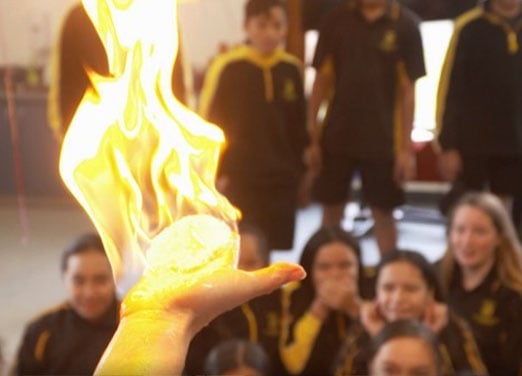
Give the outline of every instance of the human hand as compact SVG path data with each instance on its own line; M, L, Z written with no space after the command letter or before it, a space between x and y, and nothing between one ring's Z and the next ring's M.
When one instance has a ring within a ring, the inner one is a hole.
M188 345L195 334L218 315L260 295L269 293L286 283L304 278L305 272L300 265L280 263L250 273L234 268L234 250L230 249L235 236L202 230L202 224L213 226L216 222L205 217L185 221L181 220L175 223L175 227L165 237L161 234L156 237L147 253L147 258L150 265L145 271L141 278L127 294L122 303L120 324L97 368L96 374L181 374ZM182 252L173 252L169 247L182 247ZM195 224L189 233L187 224Z
M462 168L462 162L461 157L458 151L454 149L450 149L442 152L439 156L439 167L442 177L448 181L454 181Z
M257 296L269 293L286 283L304 278L305 273L299 265L279 263L266 268L250 272L229 268L220 268L209 274L192 277L186 275L181 278L175 275L167 277L156 274L147 274L129 291L122 304L121 321L95 372L96 375L133 374L154 375L181 374L189 343L197 332L220 314Z
M373 301L364 301L361 305L360 316L360 320L364 327L367 332L373 337L378 333L379 333L386 323L379 310L377 303Z
M439 333L447 324L449 319L448 308L446 304L439 303L434 300L427 305L424 314L423 319L423 323L431 329L435 333Z
M403 150L397 154L395 159L394 174L394 179L397 184L400 185L404 184L407 181L411 180L415 177L416 171L416 164L414 152Z
M347 276L347 277L335 280L331 279L323 281L317 288L317 295L326 306L333 310L341 311L351 316L359 316L360 300L356 281L352 278Z
M265 268L249 272L232 268L219 268L210 274L195 277L189 274L181 276L173 274L169 276L157 274L144 275L140 281L132 288L123 300L121 317L130 317L136 313L151 312L160 312L166 316L179 317L180 314L186 315L190 326L190 334L195 334L217 316L255 297L269 293L289 282L303 279L305 274L302 268L298 265L285 263L278 263Z

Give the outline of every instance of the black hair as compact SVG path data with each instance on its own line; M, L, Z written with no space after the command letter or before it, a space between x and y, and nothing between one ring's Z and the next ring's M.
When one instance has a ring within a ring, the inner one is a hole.
M286 5L284 0L249 0L245 6L245 20L249 20L251 18L259 15L268 13L272 7L281 7L286 13L287 11Z
M307 274L306 278L300 282L299 289L293 294L291 311L294 317L300 317L301 314L308 309L315 296L315 288L312 281L313 267L318 251L325 245L335 242L339 242L348 246L354 253L357 259L358 267L358 281L359 289L361 289L363 282L363 272L362 267L360 246L353 236L339 226L333 226L329 227L323 227L318 230L309 238L302 251L299 263L303 267Z
M243 366L247 366L260 372L262 375L267 376L270 374L270 361L264 349L258 344L242 339L231 339L220 343L210 351L205 361L205 374L214 375L220 375Z
M425 325L415 320L405 319L401 319L386 324L372 340L370 348L369 358L371 363L377 354L381 347L391 340L404 337L420 339L429 347L433 356L437 369L437 375L441 375L443 364L441 353L440 353L438 341L434 333Z
M377 267L376 274L376 281L378 282L380 273L384 267L392 263L399 262L405 262L417 268L421 273L422 277L429 289L433 291L434 299L439 302L444 302L445 300L437 273L433 265L420 253L416 251L398 249L384 255Z
M270 262L270 251L267 238L265 234L260 227L249 222L241 221L238 225L238 231L240 235L247 234L251 235L255 238L257 245L258 252L265 265L268 265Z
M98 251L104 255L106 255L104 247L101 239L99 235L95 233L86 233L73 240L73 242L66 248L62 254L61 259L61 270L63 274L67 270L69 258L74 255L82 253L86 251L94 250Z

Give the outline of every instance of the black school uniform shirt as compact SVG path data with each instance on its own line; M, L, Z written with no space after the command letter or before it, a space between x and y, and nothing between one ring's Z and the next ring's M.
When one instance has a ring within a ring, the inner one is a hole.
M490 9L490 1L486 1L457 19L453 36L446 57L440 80L438 109L440 133L437 139L444 150L457 149L462 155L473 156L493 155L502 156L522 156L522 14L511 23L492 13Z
M97 325L85 320L76 313L69 304L65 303L35 319L26 327L18 354L16 369L17 375L92 375L105 349L109 343L117 327L119 318L119 302L115 302Z
M450 308L467 320L471 327L484 362L491 376L512 376L522 374L522 295L502 284L499 279L496 270L494 268L478 287L471 291L465 291L461 285L460 271L456 269L448 295L448 301Z
M450 313L447 325L437 334L442 362L443 374L448 376L453 375L468 375L483 376L487 373L472 333L467 323L460 317L452 313ZM364 375L369 374L369 358L371 343L371 337L366 331L361 323L357 322L351 327L344 343L337 356L335 364L335 376Z
M306 113L301 64L298 60L281 49L277 49L272 55L265 57L258 54L255 49L248 45L242 45L214 59L208 70L200 99L200 115L219 126L225 132L226 144L223 154L219 173L237 180L252 183L260 183L267 186L283 186L294 185L304 168L302 157L304 149L308 143L308 136L306 128Z
M368 158L392 158L398 143L401 124L398 116L399 102L397 93L399 81L406 77L412 82L425 74L425 69L421 36L418 26L419 19L411 11L391 0L385 14L380 18L372 22L367 21L362 14L356 1L345 1L325 16L320 32L313 65L317 70L332 69L335 77L335 90L328 113L322 140L323 147L333 153Z

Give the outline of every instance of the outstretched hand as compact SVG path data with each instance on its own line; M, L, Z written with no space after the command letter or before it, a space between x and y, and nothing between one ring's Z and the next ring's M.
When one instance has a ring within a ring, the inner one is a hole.
M217 267L211 264L201 265L201 269L193 271L182 271L175 273L148 271L126 295L122 304L120 324L97 368L96 374L149 374L153 375L172 374L181 374L188 346L194 335L217 316L241 304L258 296L269 293L286 283L305 278L305 272L299 265L280 263L252 272L239 270L225 264Z
M216 317L225 312L245 302L261 295L268 294L286 283L303 279L306 274L300 265L285 263L278 263L265 268L250 272L233 268L220 268L209 274L199 276L189 273L185 275L173 274L169 276L153 273L145 274L142 278L129 292L124 299L122 305L122 317L130 317L136 313L151 312L159 312L167 317L172 315L177 316L181 314L186 315L190 323L190 334L194 335Z

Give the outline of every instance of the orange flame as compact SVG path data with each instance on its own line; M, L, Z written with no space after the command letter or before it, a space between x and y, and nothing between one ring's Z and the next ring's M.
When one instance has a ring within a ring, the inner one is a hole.
M120 289L126 291L141 275L145 268L177 261L175 268L190 268L215 256L201 253L207 242L218 242L223 238L224 228L236 235L237 210L216 190L214 183L220 150L224 137L219 128L203 120L175 99L171 90L171 75L178 48L176 0L83 0L83 5L96 28L106 49L112 76L102 77L91 72L90 76L95 89L87 91L73 119L65 138L60 159L60 173L67 186L89 215L102 238ZM195 244L177 244L175 248L183 248L184 254L148 255L148 250L153 239L162 231L183 218L184 228L192 227ZM203 215L203 222L188 220L193 215ZM231 248L237 254L237 240ZM237 258L235 254L227 259L233 262Z

